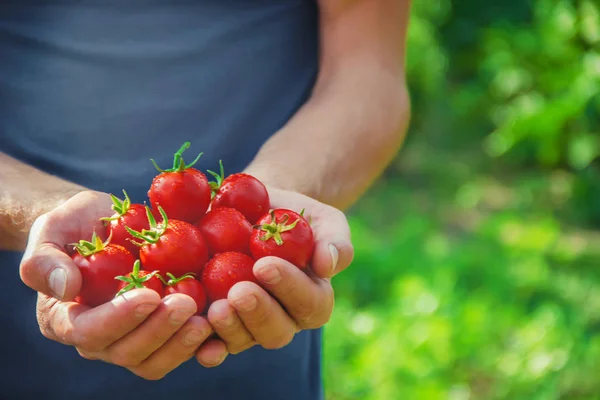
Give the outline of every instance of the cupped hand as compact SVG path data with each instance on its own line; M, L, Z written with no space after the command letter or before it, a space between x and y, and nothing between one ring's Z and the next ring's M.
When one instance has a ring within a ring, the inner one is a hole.
M81 285L81 276L77 267L65 250L66 245L84 239L89 240L93 231L103 232L99 218L112 214L110 196L104 193L85 191L74 196L62 205L37 219L31 229L27 247L20 266L21 278L25 284L38 292L37 318L41 332L45 337L76 348L80 355L89 359L98 359L121 366L146 379L160 379L182 363L193 357L198 347L214 332L207 320L196 315L196 303L187 295L175 294L161 299L157 293L148 289L136 289L122 295L103 305L93 308L71 301L79 292Z
M222 342L214 339L202 345L196 355L199 362L207 367L217 365L224 359L227 353L236 354L257 344L267 349L277 349L287 345L300 330L319 328L329 321L334 305L334 293L331 283L331 278L349 266L353 259L354 254L348 223L344 213L339 210L298 193L276 189L269 189L272 208L285 208L297 211L305 209L305 216L310 218L315 237L316 245L311 267L304 271L277 257L265 257L255 263L253 271L260 285L249 282L240 282L231 289L226 300L219 300L212 304L208 311L208 319Z

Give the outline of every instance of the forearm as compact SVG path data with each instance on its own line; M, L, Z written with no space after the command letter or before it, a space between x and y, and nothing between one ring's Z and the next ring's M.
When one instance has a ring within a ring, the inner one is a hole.
M7 155L0 152L0 250L10 250L19 251L24 249L30 227L37 217L55 207L73 195L85 189L73 183L61 179L38 170Z
M290 121L265 144L247 170L270 185L303 193L325 203L344 209L353 204L382 172L398 151L403 141L410 117L410 103L403 79L398 75L366 68L362 70L348 70L318 84L313 96Z

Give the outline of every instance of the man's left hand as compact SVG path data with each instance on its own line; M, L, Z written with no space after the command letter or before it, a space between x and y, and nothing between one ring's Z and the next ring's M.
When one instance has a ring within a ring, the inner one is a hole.
M253 271L260 285L250 282L241 282L232 287L227 299L217 301L211 305L208 311L208 318L220 339L213 339L204 343L196 354L197 360L206 367L213 367L221 364L228 354L237 354L257 344L267 349L276 349L287 345L300 330L320 328L329 320L334 307L334 292L329 279L350 265L354 255L348 223L344 213L337 209L298 193L276 189L269 189L272 208L287 208L298 212L305 208L305 217L310 217L316 243L312 262L306 272L282 259L274 257L265 257L255 263Z

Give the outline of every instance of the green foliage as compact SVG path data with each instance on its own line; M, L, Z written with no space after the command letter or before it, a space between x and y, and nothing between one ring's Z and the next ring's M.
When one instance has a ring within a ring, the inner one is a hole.
M592 0L570 1L550 0L493 2L489 5L471 0L458 2L442 1L414 2L410 29L408 71L413 103L413 121L407 142L394 165L349 214L357 254L353 266L333 280L337 298L335 313L325 330L325 372L327 398L333 400L444 399L577 400L600 399L600 231L600 95L600 4Z

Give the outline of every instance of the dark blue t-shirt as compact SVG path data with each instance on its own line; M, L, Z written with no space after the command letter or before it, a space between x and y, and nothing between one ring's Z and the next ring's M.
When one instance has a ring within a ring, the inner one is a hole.
M203 170L218 168L218 160L223 158L227 174L241 170L251 161L261 145L297 111L312 90L317 68L317 9L313 0L11 0L0 3L0 150L45 171L94 189L118 194L124 187L135 201L146 201L146 191L155 171L148 158L155 158L160 165L169 166L173 153L186 140L193 144L186 154L189 161L200 151L204 152L198 167ZM45 339L40 333L35 316L36 294L20 282L18 271L21 254L0 251L0 264L4 273L0 295L0 325L3 331L0 343L0 399L183 399L221 400L240 399L320 399L320 331L301 332L288 347L273 352L257 347L228 358L222 366L207 370L192 359L158 382L144 381L123 368L81 358L73 348Z

